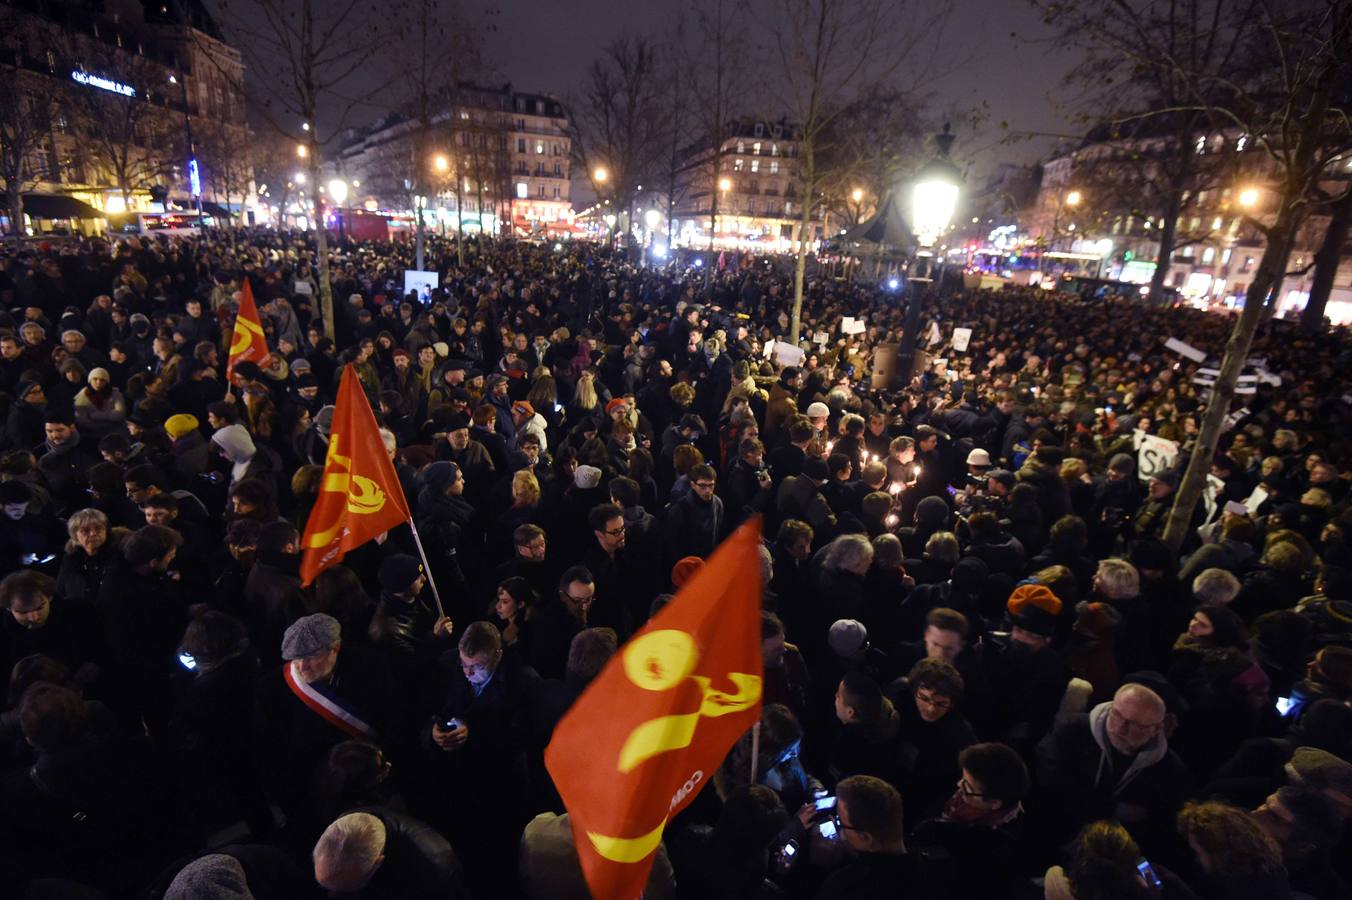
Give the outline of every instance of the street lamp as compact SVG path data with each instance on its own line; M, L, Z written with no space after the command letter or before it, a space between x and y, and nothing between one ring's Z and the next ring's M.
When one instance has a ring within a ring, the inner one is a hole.
M437 154L433 160L433 165L436 171L440 173L446 173L449 169L449 160L447 156L443 154Z
M298 184L305 184L307 180L306 174L302 171L298 171L295 175L293 180Z
M1241 190L1238 196L1238 201L1241 207L1248 209L1253 207L1258 203L1259 197L1259 192L1257 188L1250 187Z
M857 204L862 201L864 192L861 188L857 188L852 191L852 200Z
M345 241L345 225L348 212L343 208L348 195L349 186L342 178L335 178L329 181L327 188L335 209L340 209L340 241Z
M1076 190L1072 190L1066 195L1065 202L1068 205L1074 207L1079 205L1082 199L1082 195L1080 191Z
M298 144L296 150L297 157L303 159L307 158L308 154L308 149L305 144Z
M903 387L910 382L914 364L920 316L928 288L933 280L933 245L948 227L955 213L961 185L961 173L948 157L955 139L946 122L943 133L935 136L936 156L916 174L912 188L911 225L918 244L909 280L905 327L893 372L894 386Z
M609 174L606 168L602 166L598 166L593 173L593 180L599 184L605 183L608 180Z

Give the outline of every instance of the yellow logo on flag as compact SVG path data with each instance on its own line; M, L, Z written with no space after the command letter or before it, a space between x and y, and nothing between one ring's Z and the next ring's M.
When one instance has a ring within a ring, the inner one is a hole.
M321 492L345 494L347 511L357 515L370 515L379 512L386 505L387 497L380 485L371 478L351 473L351 458L340 453L339 446L341 435L334 433L331 437L331 442L327 458L339 471L326 472L320 487ZM313 534L306 546L312 548L324 547L334 539L343 526L340 520L333 528Z

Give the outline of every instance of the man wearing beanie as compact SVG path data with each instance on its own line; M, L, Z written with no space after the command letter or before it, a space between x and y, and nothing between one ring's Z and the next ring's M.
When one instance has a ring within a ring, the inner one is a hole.
M310 874L298 867L289 854L278 848L260 844L233 844L221 847L190 861L177 872L163 893L163 900L287 900L311 895Z
M977 647L977 677L975 685L969 685L967 710L977 732L1012 746L1031 761L1034 747L1050 729L1070 679L1070 672L1051 644L1062 608L1061 602L1046 586L1029 582L1016 587L1006 603L1010 630L1006 635L992 634Z
M1089 711L1066 720L1037 747L1037 782L1046 789L1055 805L1055 820L1065 839L1090 822L1106 819L1120 820L1150 859L1166 848L1174 817L1191 789L1191 779L1181 759L1169 747L1165 731L1167 707L1158 693L1139 683L1128 683L1119 688L1110 702L1100 703Z
M304 810L314 772L333 746L350 739L371 741L387 746L388 740L397 740L407 727L385 668L377 664L357 647L343 647L340 622L325 613L316 613L298 618L285 630L281 644L282 664L261 679L257 698L259 746L266 749L261 761L266 785L291 820Z

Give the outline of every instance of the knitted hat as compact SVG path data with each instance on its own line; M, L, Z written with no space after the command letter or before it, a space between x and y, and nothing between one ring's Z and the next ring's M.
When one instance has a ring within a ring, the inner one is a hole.
M1312 747L1298 747L1288 765L1289 770L1294 774L1294 780L1322 791L1330 791L1341 794L1352 799L1352 764L1327 751Z
M671 573L671 580L674 587L680 588L706 564L699 556L688 556L679 560L674 566Z
M1108 469L1114 472L1124 475L1129 475L1133 473L1135 469L1135 462L1130 455L1123 453L1118 453L1113 456L1109 462Z
M1163 471L1152 476L1151 480L1160 482L1172 488L1177 489L1180 478L1179 473L1175 470Z
M813 402L807 407L806 414L809 419L814 418L829 417L830 413L830 409L825 403L819 402Z
M385 559L379 567L378 579L383 590L392 594L403 594L423 573L423 567L416 557L406 554L395 554Z
M608 415L618 408L624 406L628 405L628 400L623 397L616 397L605 404L604 411Z
M1076 604L1076 619L1074 627L1075 631L1088 637L1101 640L1111 637L1116 631L1121 620L1121 616L1113 606L1100 602L1082 602Z
M512 413L522 415L528 418L535 415L535 411L532 405L528 401L520 400L512 404Z
M107 369L100 367L95 367L88 372L88 379L92 381L96 377L100 377L106 381L111 381L109 373Z
M394 349L391 355L393 360L402 357L406 359L411 358L411 354L405 349L401 347Z
M339 622L333 617L323 613L316 613L299 618L288 627L284 633L281 650L282 659L288 661L309 657L338 645L341 635L341 627Z
M163 895L164 900L253 900L254 896L249 889L245 872L239 860L229 855L216 853L203 856L187 864L175 877Z
M200 424L196 417L190 414L179 413L169 417L164 424L164 428L171 438L176 440L198 429Z
M599 484L603 473L600 469L589 465L580 465L575 471L574 480L577 487L583 489L589 489L597 487Z
M851 657L866 648L868 641L868 633L866 627L856 619L839 619L831 625L828 635L828 643L833 653L841 657Z
M1049 638L1055 633L1056 619L1061 610L1061 602L1049 588L1039 584L1023 584L1016 588L1011 594L1007 602L1007 607L1012 623L1024 630Z

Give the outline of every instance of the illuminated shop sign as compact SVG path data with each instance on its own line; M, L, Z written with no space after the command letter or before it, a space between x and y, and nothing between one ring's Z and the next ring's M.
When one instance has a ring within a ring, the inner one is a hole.
M85 72L81 70L74 70L71 74L72 79L78 83L93 87L128 97L136 97L136 89L131 86Z

